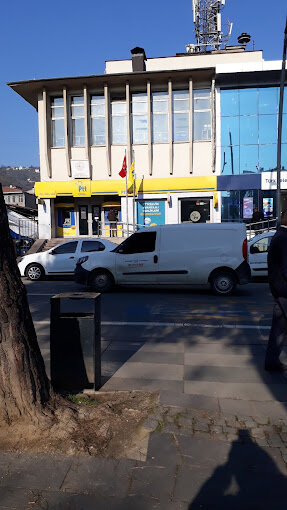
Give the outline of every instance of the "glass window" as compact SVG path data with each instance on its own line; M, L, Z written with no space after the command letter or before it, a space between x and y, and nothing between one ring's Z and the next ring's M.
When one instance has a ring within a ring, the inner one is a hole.
M239 147L222 147L221 154L221 174L224 175L235 175L239 174Z
M283 114L282 123L282 143L287 143L287 114Z
M15 195L12 195L12 201L15 202Z
M21 202L22 204L23 200L23 195L19 195L19 202Z
M238 116L239 114L239 91L237 90L221 90L221 116Z
M259 118L259 143L261 144L276 143L277 141L277 126L278 124L277 115L260 115Z
M126 101L120 100L122 101L112 101L111 105L112 119L112 144L121 144L123 145L127 143L127 129L126 106Z
M223 191L221 194L221 215L222 221L238 221L239 217L239 191Z
M257 144L258 142L258 116L240 116L240 143L241 145L248 144L252 145L253 144Z
M155 250L156 236L156 232L143 232L137 233L132 235L132 236L122 243L116 251L119 253L129 254L138 253L143 253L152 252Z
M65 144L65 140L64 117L64 101L62 97L55 98L51 98L51 116L52 138L52 147L63 147Z
M97 240L93 241L83 241L82 244L81 252L85 252L104 251L105 249L105 248L104 244L99 241L95 241Z
M148 141L148 124L147 111L148 107L147 102L147 94L143 93L137 94L132 94L132 135L134 144L146 144Z
M193 95L193 140L211 140L211 118L210 95L210 90L203 89L205 90L194 90Z
M283 169L287 170L287 144L282 144L281 161L281 165ZM277 159L276 160L277 162Z
M169 135L168 128L168 92L153 92L152 95L152 135L153 143L164 143L168 142Z
M239 89L240 112L240 115L257 115L258 113L258 89L256 88L252 88L248 89Z
M264 171L269 171L276 168L277 160L277 147L276 143L271 145L260 145L259 148L259 171L263 172Z
M91 96L91 131L92 145L105 145L105 96Z
M239 145L239 117L223 117L221 123L221 142L222 146L235 145Z
M250 253L252 254L259 253L263 253L268 251L269 243L268 244L269 238L267 237L265 237L252 244L250 247Z
M69 242L64 244L57 247L53 250L53 254L62 254L75 253L77 248L78 241L72 241L74 242Z
M242 174L257 173L259 170L258 152L259 146L257 145L252 145L246 146L248 145L244 146L240 146L240 173Z
M182 141L189 142L189 91L181 90L183 91L174 91L172 95L173 115L173 142ZM207 101L204 98L203 101Z
M259 114L275 114L278 112L279 94L278 96L279 89L276 87L270 87L268 88L259 88Z
M85 146L85 135L84 112L84 96L74 96L71 100L71 107L72 129L72 146Z

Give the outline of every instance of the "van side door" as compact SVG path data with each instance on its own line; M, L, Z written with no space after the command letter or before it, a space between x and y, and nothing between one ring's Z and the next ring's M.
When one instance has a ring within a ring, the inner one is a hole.
M159 231L146 230L135 233L122 243L116 251L116 281L120 284L145 284L156 283L156 281L158 270L158 255L157 248L159 245Z

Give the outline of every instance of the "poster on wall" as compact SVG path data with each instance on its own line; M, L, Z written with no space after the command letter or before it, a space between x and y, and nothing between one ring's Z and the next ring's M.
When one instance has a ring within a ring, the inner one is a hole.
M273 215L273 198L263 198L263 212L264 218L272 217Z
M243 200L243 217L244 219L248 219L252 218L253 212L253 197L244 197Z
M137 203L137 221L139 228L144 226L148 226L165 225L165 201L153 200L148 201L146 200L138 200Z

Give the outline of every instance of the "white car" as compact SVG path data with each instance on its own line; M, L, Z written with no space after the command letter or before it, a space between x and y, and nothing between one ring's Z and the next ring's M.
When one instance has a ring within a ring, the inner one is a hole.
M89 254L97 252L110 251L116 248L115 244L109 241L102 239L87 239L76 240L65 242L58 245L49 250L37 253L27 255L21 258L18 264L21 276L25 276L34 281L39 280L46 275L73 275L76 265L78 259Z
M265 232L257 235L251 239L248 243L249 260L249 264L251 269L251 276L268 276L267 259L267 255L271 240L276 231L273 231Z

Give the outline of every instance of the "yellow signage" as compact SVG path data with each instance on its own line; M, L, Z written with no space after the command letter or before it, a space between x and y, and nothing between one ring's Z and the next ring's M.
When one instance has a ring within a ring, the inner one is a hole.
M72 191L73 197L91 197L91 181L88 179L85 179L81 180L76 180L72 181Z

